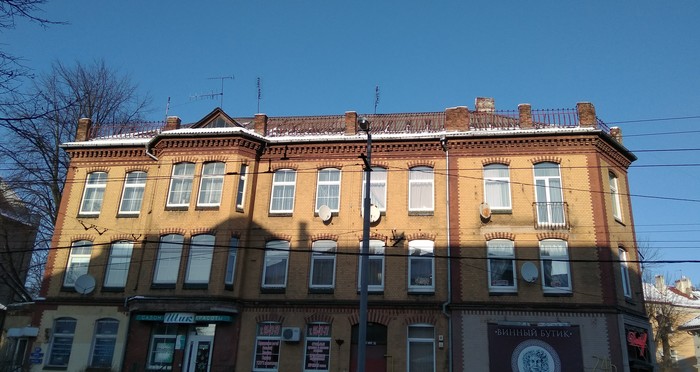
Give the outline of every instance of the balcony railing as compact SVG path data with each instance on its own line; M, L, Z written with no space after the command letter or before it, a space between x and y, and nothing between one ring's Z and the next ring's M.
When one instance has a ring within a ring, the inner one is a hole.
M535 229L568 229L569 227L568 205L564 202L533 202L533 209L535 217Z

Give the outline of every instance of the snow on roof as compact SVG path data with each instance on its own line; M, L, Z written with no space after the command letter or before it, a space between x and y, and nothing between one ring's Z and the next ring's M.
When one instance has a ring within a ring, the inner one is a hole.
M690 296L681 295L674 287L666 287L660 291L654 284L648 283L643 283L644 297L647 302L667 303L681 307L696 308L700 308L700 297L694 295Z
M3 310L7 310L7 307L5 306L1 303L0 304L0 310L5 311Z
M689 330L700 329L700 316L697 317L683 324L678 327L679 330Z

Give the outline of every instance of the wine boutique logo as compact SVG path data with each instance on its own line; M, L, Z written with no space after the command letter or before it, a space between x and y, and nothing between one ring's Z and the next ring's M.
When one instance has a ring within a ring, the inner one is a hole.
M514 350L511 357L512 372L561 372L561 362L559 357L554 348L547 343L540 340L530 339L520 343Z

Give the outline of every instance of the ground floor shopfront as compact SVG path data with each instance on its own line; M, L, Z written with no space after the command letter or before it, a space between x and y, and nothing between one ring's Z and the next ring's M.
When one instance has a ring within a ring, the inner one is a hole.
M653 334L643 320L618 314L590 313L496 311L479 311L462 311L455 319L455 371L477 370L482 371L536 371L545 370L551 372L609 371L653 372L653 340L644 336Z

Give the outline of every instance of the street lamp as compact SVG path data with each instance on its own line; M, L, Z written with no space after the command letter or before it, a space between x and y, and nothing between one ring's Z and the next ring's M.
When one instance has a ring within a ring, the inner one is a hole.
M367 145L366 156L363 154L360 155L364 163L365 187L363 205L363 229L360 265L360 301L358 339L357 372L364 372L366 361L367 316L368 308L368 286L369 242L370 216L370 208L371 204L370 193L371 163L371 149L372 143L370 131L370 122L364 117L360 117L357 122L361 130L367 134Z

